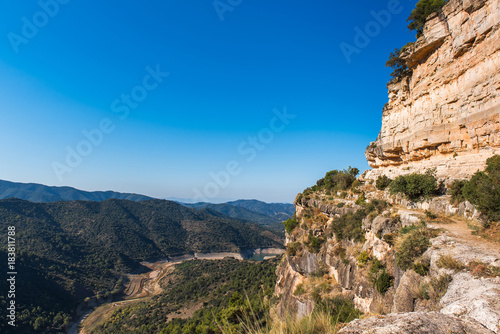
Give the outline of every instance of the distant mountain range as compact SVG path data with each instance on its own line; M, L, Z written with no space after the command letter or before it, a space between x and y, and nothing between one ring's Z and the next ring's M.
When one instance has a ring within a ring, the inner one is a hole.
M188 207L200 209L205 208L213 210L235 219L251 221L284 235L284 227L282 223L293 215L295 208L292 204L272 203L267 203L256 200L238 200L220 204L204 203L197 203L193 204L185 203L180 203Z
M153 199L152 197L136 194L126 193L122 193L111 191L99 191L91 192L79 190L71 187L63 187L49 186L33 183L22 183L0 180L0 199L4 199L13 197L26 200L37 203L46 202L69 201L77 200L92 201L103 201L109 199L124 199L134 201L141 201Z
M93 192L85 191L69 187L63 187L49 186L33 183L20 183L0 180L0 199L17 198L37 203L43 203L65 201L73 201L77 200L101 202L110 199L123 199L137 202L154 199L144 195L128 193L123 193L111 191L97 191ZM267 203L256 200L238 200L220 204L206 203L184 203L180 201L175 201L190 208L202 209L206 208L223 214L230 218L253 222L278 232L283 236L284 234L284 228L282 222L291 217L295 210L293 204L279 203Z

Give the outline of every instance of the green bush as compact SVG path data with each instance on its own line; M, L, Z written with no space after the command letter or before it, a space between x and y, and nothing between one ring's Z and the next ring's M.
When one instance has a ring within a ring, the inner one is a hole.
M417 38L421 36L423 32L423 28L429 15L441 11L443 6L446 4L446 0L420 0L416 5L415 10L414 8L407 20L410 22L408 26L409 29L417 32Z
M465 183L462 188L462 193L463 197L476 206L481 213L486 217L488 221L496 221L500 220L500 155L495 155L486 161L487 166L485 172L477 172L472 176L471 180ZM485 227L488 227L488 222Z
M418 274L422 276L424 276L428 274L429 270L429 264L425 263L421 261L415 261L413 264L412 269Z
M485 170L489 175L499 172L500 172L500 155L495 155L486 160L486 164L487 166Z
M366 199L364 191L363 193L362 191L361 195L358 196L358 198L355 203L357 205L363 205L361 204L366 203Z
M391 67L394 71L390 74L393 80L391 81L400 81L402 78L411 74L411 70L407 67L406 61L401 58L400 59L401 50L399 49L395 49L393 50L395 51L390 53L389 58L386 63L386 67Z
M430 234L424 225L419 227L411 229L406 233L400 233L400 238L397 249L396 254L396 263L401 270L406 270L410 268L413 264L415 260L425 252L430 246Z
M385 200L375 199L374 199L366 206L365 210L369 213L372 212L376 212L379 214L381 214L389 205Z
M353 184L356 180L357 173L359 175L359 169L350 167L346 170L341 171L337 170L333 170L327 173L326 173L325 177L317 181L316 185L312 187L312 191L317 191L323 189L330 191L344 191L350 189Z
M385 175L381 175L383 176L379 176L376 181L376 188L379 190L385 190L389 185L392 181L390 178Z
M368 277L375 287L379 293L383 294L392 286L393 280L387 271L384 265L378 259L374 258L373 259L368 273Z
M436 178L431 171L426 172L428 173L422 174L413 173L411 174L398 176L395 180L391 182L390 186L390 191L392 194L401 193L405 195L409 199L414 201L423 198L427 198L438 193L439 186Z
M456 204L465 201L465 198L463 194L463 188L467 182L466 180L454 180L452 184L451 184L448 189L446 194L451 195L451 202L452 204Z
M353 213L347 213L339 217L335 218L331 225L334 233L338 241L339 240L348 239L356 242L360 242L364 241L364 232L362 228L362 220L366 215L365 210L361 209Z
M370 258L370 257L367 251L362 251L358 257L357 259L360 266L364 266L368 261Z
M288 219L284 222L283 223L285 227L285 229L287 233L291 233L299 224L299 223L296 218L297 217L293 217Z
M375 285L376 288L379 293L384 294L392 285L393 281L388 272L384 269L380 274L377 279Z

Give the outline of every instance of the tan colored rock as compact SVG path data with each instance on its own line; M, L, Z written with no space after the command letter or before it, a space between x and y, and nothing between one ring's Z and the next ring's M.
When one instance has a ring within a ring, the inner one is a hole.
M392 309L391 313L397 313L414 312L414 306L415 296L414 291L418 289L422 281L422 277L418 274L412 270L407 270L404 274L400 281L399 285L394 296L394 300Z
M413 71L411 76L389 86L389 101L383 111L381 131L377 139L366 149L366 157L373 170L368 173L367 178L375 178L382 174L393 176L436 168L438 178L464 178L483 168L487 158L500 152L500 5L498 0L451 0L444 6L442 14L431 16L425 26L422 37L402 54Z
M465 320L435 312L422 313L422 312L409 313L391 314L384 316L378 316L365 319L355 320L339 331L338 334L410 334L414 333L425 334L450 333L463 334L479 334L494 333L473 320Z

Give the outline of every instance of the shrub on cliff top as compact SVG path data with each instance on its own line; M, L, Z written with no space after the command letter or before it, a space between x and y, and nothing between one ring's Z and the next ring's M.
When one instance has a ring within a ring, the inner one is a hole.
M402 175L397 177L389 186L391 194L402 193L409 199L414 201L423 198L427 198L433 195L437 194L439 188L437 180L432 171L429 171L424 174L420 174L414 173L407 175Z
M322 189L325 189L329 191L339 191L348 190L356 180L356 176L359 174L359 170L356 168L349 167L347 170L340 171L338 170L333 170L326 173L325 177L317 181L316 185L311 188L315 191Z
M432 14L436 12L440 12L447 1L445 0L420 0L416 5L407 20L409 21L408 28L413 31L417 31L417 38L422 35L424 26L428 17Z

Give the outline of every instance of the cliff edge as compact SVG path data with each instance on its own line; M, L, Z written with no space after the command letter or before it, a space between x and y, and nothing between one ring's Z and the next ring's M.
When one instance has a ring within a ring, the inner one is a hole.
M365 154L369 164L373 168L366 176L373 179L382 174L392 177L413 172L420 172L436 167L438 177L447 179L464 178L483 168L487 158L500 151L500 0L451 0L443 8L442 13L431 15L424 27L423 35L414 43L406 47L400 55L406 62L411 74L398 81L388 84L389 100L383 110L381 130L377 139L367 147Z

